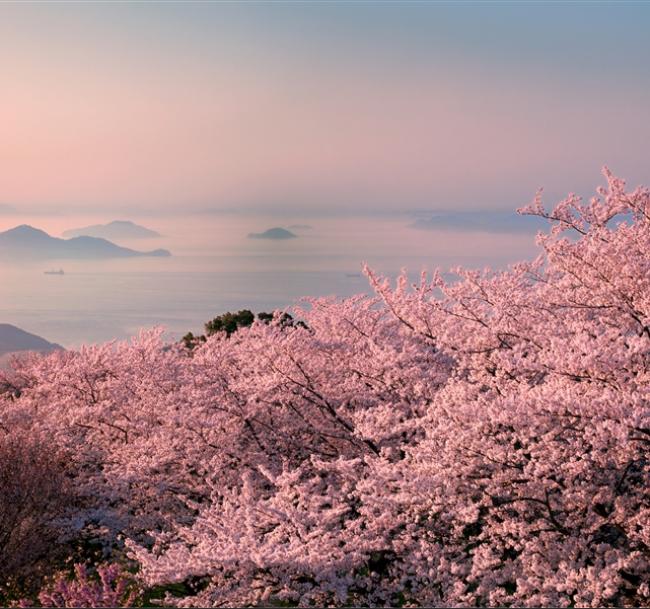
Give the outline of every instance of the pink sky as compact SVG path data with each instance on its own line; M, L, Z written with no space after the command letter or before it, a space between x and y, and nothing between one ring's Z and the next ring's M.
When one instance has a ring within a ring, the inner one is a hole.
M24 209L140 208L160 211L196 207L329 206L358 209L433 207L451 208L514 207L528 200L540 184L559 194L597 183L601 165L606 163L632 182L644 180L646 146L650 136L648 83L628 74L615 84L586 72L553 70L553 64L505 65L488 53L445 54L444 44L434 51L414 48L422 60L401 64L385 52L395 43L409 49L409 37L384 43L365 31L366 46L351 48L349 61L330 61L324 49L302 42L304 54L277 46L292 32L271 23L263 30L254 15L244 20L212 5L205 19L214 19L212 36L199 36L198 22L187 19L175 25L155 8L67 6L40 8L0 5L0 168L0 202ZM378 55L367 53L375 41Z

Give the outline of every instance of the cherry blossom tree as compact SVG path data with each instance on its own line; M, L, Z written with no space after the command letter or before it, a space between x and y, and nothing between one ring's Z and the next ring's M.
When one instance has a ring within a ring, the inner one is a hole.
M648 604L650 593L650 407L650 192L642 187L628 193L623 182L605 170L607 185L588 203L572 195L547 212L540 195L523 212L547 218L549 233L538 235L539 257L498 272L456 269L454 282L425 273L412 285L404 272L395 285L366 268L375 295L344 299L308 299L290 313L302 323L286 324L282 312L231 333L218 332L189 349L182 343L165 343L161 330L145 331L130 343L114 343L19 360L0 380L2 433L42 435L67 456L79 507L59 523L70 535L101 541L105 559L131 560L143 587L170 590L166 603L179 606L229 606L282 603L293 605L624 606Z
M66 475L65 455L47 445L46 439L17 433L0 435L0 571L3 577L0 587L0 603L21 580L37 581L40 577L48 574L50 562L64 558L59 544L65 536L61 526L61 519L71 515L75 498L74 491Z
M115 607L131 607L138 599L138 594L129 575L120 571L120 567L116 564L99 566L95 573L91 573L85 565L77 563L74 567L74 575L71 579L63 573L58 574L53 580L42 589L38 595L38 602L40 607L80 607L84 608ZM16 605L20 607L29 607L35 605L28 599L21 599Z

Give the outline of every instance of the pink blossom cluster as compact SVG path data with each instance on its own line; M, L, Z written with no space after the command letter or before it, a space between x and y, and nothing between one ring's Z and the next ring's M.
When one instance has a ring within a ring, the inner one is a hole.
M173 587L164 602L177 606L321 605L480 606L630 606L650 603L650 191L640 188L628 193L623 182L606 171L607 185L588 203L572 195L547 212L538 197L524 212L549 218L550 231L539 235L540 257L501 272L454 270L459 279L447 283L438 272L412 286L404 273L395 285L366 269L376 295L344 299L310 299L293 312L306 326L257 322L228 336L218 333L192 349L163 342L160 330L145 332L130 343L114 343L21 360L0 381L3 392L0 423L3 433L39 433L66 455L79 497L78 508L59 524L69 533L103 541L106 554L133 560L142 587Z
M39 593L38 598L40 606L47 607L101 608L106 607L132 607L137 597L136 592L128 590L129 579L120 572L120 568L115 564L98 567L96 577L92 577L86 565L76 564L74 570L74 576L71 580L63 574L56 577L54 581ZM28 607L32 605L29 600L23 599L17 606Z

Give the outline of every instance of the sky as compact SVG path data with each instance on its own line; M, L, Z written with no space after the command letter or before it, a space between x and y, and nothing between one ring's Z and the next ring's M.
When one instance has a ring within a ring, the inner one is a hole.
M528 202L541 185L552 199L573 191L589 195L601 181L600 168L606 164L633 185L648 182L648 143L650 139L650 2L443 3L400 2L172 3L0 3L0 213L127 213L170 215L212 211L282 213L392 213L407 210L509 210Z

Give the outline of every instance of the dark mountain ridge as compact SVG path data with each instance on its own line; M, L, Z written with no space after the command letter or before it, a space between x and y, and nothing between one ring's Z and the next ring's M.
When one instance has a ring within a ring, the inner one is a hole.
M59 345L48 341L34 334L30 333L10 324L0 323L0 356L23 351L34 351L44 353L64 349Z

